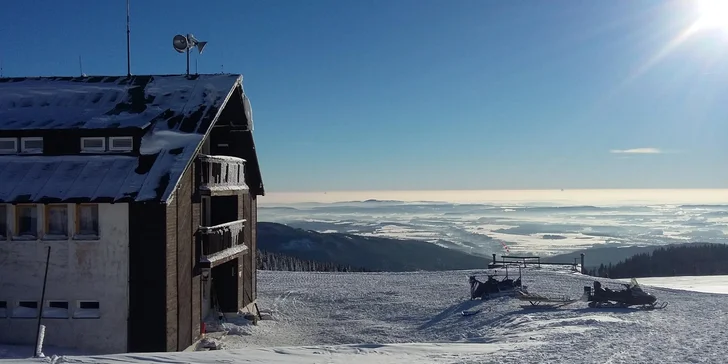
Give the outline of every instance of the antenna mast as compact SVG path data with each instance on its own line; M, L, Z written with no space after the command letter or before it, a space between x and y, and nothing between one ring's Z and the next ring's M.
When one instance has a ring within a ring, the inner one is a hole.
M82 65L82 59L80 55L79 56L79 63L80 73L83 78L85 76L83 72Z
M127 38L127 77L131 77L130 64L130 0L127 0L127 16L126 20Z

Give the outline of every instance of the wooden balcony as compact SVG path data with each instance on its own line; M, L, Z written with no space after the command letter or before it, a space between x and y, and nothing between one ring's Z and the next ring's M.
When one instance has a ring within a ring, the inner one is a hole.
M200 154L198 157L198 173L197 180L200 192L205 194L214 195L225 195L248 189L248 187L245 183L244 166L245 160L240 158L227 156L217 156Z
M223 263L230 259L234 258L238 253L244 252L247 248L244 243L244 225L245 221L244 219L207 227L200 227L199 229L201 240L201 262L211 263L215 265Z

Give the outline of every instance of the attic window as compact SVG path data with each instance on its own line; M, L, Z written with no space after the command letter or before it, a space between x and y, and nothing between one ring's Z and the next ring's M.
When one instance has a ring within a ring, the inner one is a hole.
M102 152L106 151L106 142L104 137L82 137L81 140L81 150L85 152Z
M21 138L21 151L24 153L43 153L43 137L28 137L26 138Z
M0 138L0 154L14 154L18 152L18 142L17 138Z
M133 137L109 137L109 151L132 151L133 147Z

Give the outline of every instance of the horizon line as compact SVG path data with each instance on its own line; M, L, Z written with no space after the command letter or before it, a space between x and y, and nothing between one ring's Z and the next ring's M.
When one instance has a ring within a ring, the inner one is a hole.
M385 189L363 190L327 190L305 191L266 191L266 196L270 194L279 194L283 193L288 194L294 193L298 194L309 193L360 193L364 192L368 193L373 192L479 192L488 191L497 192L501 191L516 192L536 192L557 191L561 192L572 191L723 191L728 190L728 186L724 187L704 188L612 188L560 188L538 189Z

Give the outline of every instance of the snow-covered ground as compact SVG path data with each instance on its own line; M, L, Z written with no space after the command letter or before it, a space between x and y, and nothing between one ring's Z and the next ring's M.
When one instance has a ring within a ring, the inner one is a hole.
M723 363L728 345L728 300L722 295L650 287L641 279L645 289L671 304L664 310L644 311L632 309L589 309L583 301L558 310L520 308L523 302L510 298L502 298L490 301L470 300L466 276L474 271L402 273L313 273L260 271L259 276L259 305L262 310L270 310L274 319L240 327L221 339L228 350L205 352L56 358L35 360L58 363L134 363L147 361L213 363L478 363L633 363L648 362L671 363ZM585 285L591 285L594 278L574 273L534 269L524 270L524 283L530 291L548 295L580 296ZM479 314L463 318L461 310L482 308ZM609 286L619 287L619 281L601 280Z
M655 277L639 278L641 284L659 287L700 292L711 293L728 294L728 275L715 275L713 276L690 276L668 277ZM622 281L628 282L629 278Z

